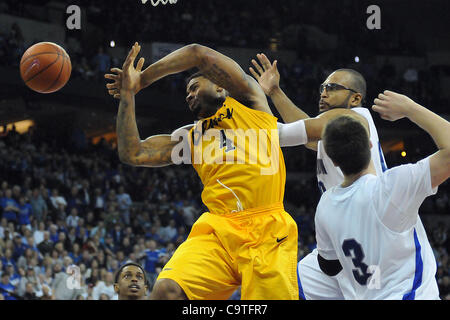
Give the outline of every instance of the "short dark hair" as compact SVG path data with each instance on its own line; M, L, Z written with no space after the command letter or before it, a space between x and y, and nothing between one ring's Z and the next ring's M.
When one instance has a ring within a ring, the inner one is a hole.
M328 122L324 130L323 139L325 151L332 160L342 171L346 175L358 173L366 168L370 162L371 156L368 132L361 122L353 117L346 115L342 115Z
M362 74L357 71L353 69L345 68L343 68L335 70L335 72L345 72L351 75L351 89L355 90L356 91L362 95L362 102L365 100L366 96L367 86L366 81Z
M119 278L122 271L125 267L130 266L135 266L141 269L141 270L144 275L144 277L145 285L149 286L149 282L148 282L146 273L142 266L137 263L132 262L128 262L121 266L117 271L115 275L114 283L116 284L119 282Z
M200 71L198 71L191 75L186 79L186 85L193 79L198 77L202 77L206 78L204 74Z

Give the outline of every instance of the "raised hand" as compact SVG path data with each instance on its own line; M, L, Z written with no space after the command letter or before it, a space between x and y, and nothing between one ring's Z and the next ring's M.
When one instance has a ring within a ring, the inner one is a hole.
M385 92L379 94L377 98L374 99L374 104L371 109L378 113L379 113L381 118L386 120L393 121L406 117L408 117L409 113L413 111L414 107L416 104L413 100L406 96L398 93L387 90L383 91Z
M134 64L135 60L141 49L140 45L136 42L133 46L128 55L121 69L117 68L112 68L111 71L117 74L106 74L104 78L110 79L115 81L106 85L109 94L115 98L120 99L120 92L122 89L131 91L135 94L142 89L141 83L142 79L141 78L142 70L145 60L144 58L140 58L135 69Z
M269 60L265 54L257 54L257 56L259 63L252 58L252 63L258 72L256 72L251 66L249 69L251 73L255 78L258 82L262 88L265 94L270 96L274 91L279 88L280 75L277 68L277 60L275 60L272 65Z

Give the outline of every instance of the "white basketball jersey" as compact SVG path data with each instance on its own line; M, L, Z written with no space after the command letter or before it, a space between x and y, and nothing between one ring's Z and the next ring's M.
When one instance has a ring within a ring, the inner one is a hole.
M429 157L417 163L399 166L386 171L379 176L368 174L361 177L351 185L344 188L338 185L327 190L322 196L317 208L315 219L317 246L319 254L328 261L338 259L344 269L336 276L345 299L404 299L439 299L439 292L435 277L436 269L436 260L421 221L418 215L418 209L426 197L436 193L437 188L432 189L429 162Z
M325 152L322 141L318 141L317 158L317 176L319 188L322 193L330 188L342 183L344 179L344 176L340 168L334 166L333 162ZM371 115L368 109L361 107L356 107L351 109L366 118L369 125L370 135L370 139L372 143L371 154L377 175L379 175L387 169L376 128Z

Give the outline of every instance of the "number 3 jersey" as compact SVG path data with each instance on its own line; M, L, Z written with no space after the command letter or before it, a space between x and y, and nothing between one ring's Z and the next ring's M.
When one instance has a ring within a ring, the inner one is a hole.
M325 152L322 141L319 141L317 151L317 176L319 188L322 193L330 188L339 184L345 179L340 168L334 166L333 162ZM370 113L366 108L356 107L351 109L367 119L369 125L370 135L370 139L372 143L371 155L375 169L378 175L387 169L379 141L378 133Z
M189 133L192 166L197 172L204 186L202 194L202 200L212 214L225 214L282 203L284 196L286 173L284 160L279 142L277 122L277 118L264 112L248 108L231 97L227 97L225 101L215 114L196 123Z
M435 277L436 269L436 260L417 211L426 197L436 193L437 188L432 190L429 161L429 157L414 164L408 164L392 168L377 176L370 174L364 175L348 187L335 186L323 193L318 205L315 218L317 247L319 254L327 260L339 260L343 268L336 277L345 299L440 299Z

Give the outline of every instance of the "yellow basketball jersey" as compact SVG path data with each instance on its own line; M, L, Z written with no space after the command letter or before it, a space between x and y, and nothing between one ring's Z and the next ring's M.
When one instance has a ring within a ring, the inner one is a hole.
M222 214L241 211L283 202L286 174L285 163L279 143L276 118L264 112L248 108L229 96L213 116L201 120L190 130L191 161L203 184L202 200L212 214Z

